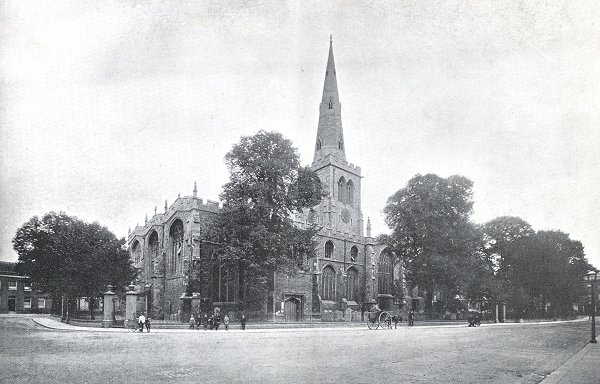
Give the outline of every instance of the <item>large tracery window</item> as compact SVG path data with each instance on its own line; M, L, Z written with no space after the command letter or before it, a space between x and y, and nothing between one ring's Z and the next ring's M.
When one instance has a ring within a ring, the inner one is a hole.
M131 255L132 253L132 258L135 264L139 263L141 259L141 248L139 242L136 240L133 245L132 248Z
M347 185L347 204L353 206L354 204L354 200L355 188L353 183L352 180L348 180Z
M338 184L338 201L342 202L346 202L346 188L347 190L345 178L343 176L339 179Z
M358 297L358 286L359 288L358 279L358 271L352 266L347 272L347 300L352 301L357 301Z
M215 264L213 271L213 300L219 302L235 302L236 282L236 276L235 271L231 266Z
M389 253L385 253L380 256L377 271L378 269L378 293L383 294L392 294L393 272L393 267L392 258Z
M325 244L325 258L330 258L333 256L334 246L333 242L329 241L328 240Z
M334 269L330 266L326 266L323 270L322 275L322 299L326 300L335 301L335 286L336 274Z
M159 253L159 248L158 235L156 231L153 231L149 239L148 248L150 260L149 261L152 269L151 272L155 274L160 274L159 267L159 261L158 257Z
M171 240L171 248L170 269L171 274L174 274L180 270L180 267L183 256L183 238L184 236L183 223L181 220L177 219L172 225L169 232Z

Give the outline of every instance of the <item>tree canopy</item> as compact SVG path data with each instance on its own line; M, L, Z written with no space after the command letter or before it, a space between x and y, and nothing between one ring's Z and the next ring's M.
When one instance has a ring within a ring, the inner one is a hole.
M208 229L210 237L220 245L217 253L222 263L232 263L238 266L240 273L240 298L243 304L256 307L261 305L267 291L272 283L273 271L283 269L290 271L306 257L312 257L315 251L314 236L316 228L301 229L293 224L292 215L319 203L322 196L320 179L308 168L300 166L299 157L291 142L278 133L261 131L254 135L242 138L225 157L230 174L229 182L225 184L220 197L223 202L223 208Z
M69 300L79 297L85 297L95 300L109 283L118 288L126 285L135 278L136 272L131 265L128 253L125 248L125 239L117 239L112 232L96 223L87 223L64 213L49 212L41 218L34 216L18 229L13 240L13 246L19 257L17 269L31 278L32 286L49 293L56 297L64 296Z
M452 176L444 178L432 174L422 175L418 174L408 181L406 187L399 190L389 198L384 209L386 222L392 231L390 239L396 251L403 259L406 267L408 280L413 284L425 288L430 296L434 287L441 288L450 293L458 294L465 284L466 274L473 264L478 241L477 228L469 221L473 206L472 195L472 182L463 176Z

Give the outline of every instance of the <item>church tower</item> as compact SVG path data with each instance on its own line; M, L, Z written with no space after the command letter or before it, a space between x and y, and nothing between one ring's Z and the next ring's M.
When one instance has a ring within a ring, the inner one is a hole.
M317 221L328 233L335 232L352 236L363 236L363 221L361 209L361 168L346 161L345 146L341 114L341 104L339 96L332 40L330 36L330 44L322 97L319 109L319 118L312 169L316 172L329 194L323 199L321 204L313 209L318 216Z

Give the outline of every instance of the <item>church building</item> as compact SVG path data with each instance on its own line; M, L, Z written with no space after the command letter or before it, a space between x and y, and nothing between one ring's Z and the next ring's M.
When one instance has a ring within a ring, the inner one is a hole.
M367 304L377 302L382 309L398 310L407 298L401 263L371 236L371 227L368 218L365 226L361 204L362 179L361 168L347 161L332 40L330 44L315 140L314 156L311 168L319 177L327 194L320 204L293 217L295 224L302 227L317 225L317 257L305 261L294 276L275 272L266 310L266 317L281 321L332 320L358 320ZM146 294L145 308L153 318L172 318L183 315L182 319L197 310L206 311L217 306L235 316L239 310L237 272L220 267L211 257L211 250L214 246L202 240L200 234L203 225L210 225L210 220L219 210L218 203L198 198L195 184L192 196L178 197L170 207L165 203L164 213L155 213L153 217L129 233L128 243L132 261L141 272L136 290ZM193 291L189 291L190 281L194 281Z

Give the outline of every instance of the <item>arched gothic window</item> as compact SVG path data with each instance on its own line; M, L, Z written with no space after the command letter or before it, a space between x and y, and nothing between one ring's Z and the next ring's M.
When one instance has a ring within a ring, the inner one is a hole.
M330 96L328 107L328 109L333 109L333 102L331 97Z
M352 301L357 301L358 297L358 286L359 288L358 279L358 271L354 267L350 267L347 272L347 300Z
M133 245L132 248L131 255L132 253L132 258L135 264L139 263L141 259L141 248L139 242L136 240Z
M389 253L385 253L380 256L377 271L378 269L378 294L392 294L393 272L393 267L392 258Z
M339 179L338 184L338 201L343 202L345 202L346 198L345 196L347 187L346 184L345 178L343 176Z
M317 139L316 148L317 150L321 150L322 146L322 142L321 142L320 138Z
M338 142L338 149L340 150L344 150L344 148L343 141L341 140L339 141Z
M329 241L328 240L325 244L325 258L330 258L333 256L334 246L333 242Z
M230 266L215 264L213 268L213 300L217 302L235 302L236 282L236 278L235 271Z
M169 269L171 274L175 274L179 269L183 256L184 249L183 248L183 236L184 238L183 222L177 218L171 226L169 233L171 242L171 250L170 267Z
M350 253L350 258L352 262L356 262L356 261L358 257L358 248L356 246L352 246Z
M323 269L322 276L322 300L328 300L335 301L335 287L336 273L332 266L327 266Z
M153 231L150 236L148 245L149 257L150 257L151 273L157 274L161 274L161 271L159 271L159 261L158 257L159 253L159 246L158 235L156 231Z
M348 180L347 185L347 204L351 205L352 207L354 204L354 199L355 189L352 180Z

